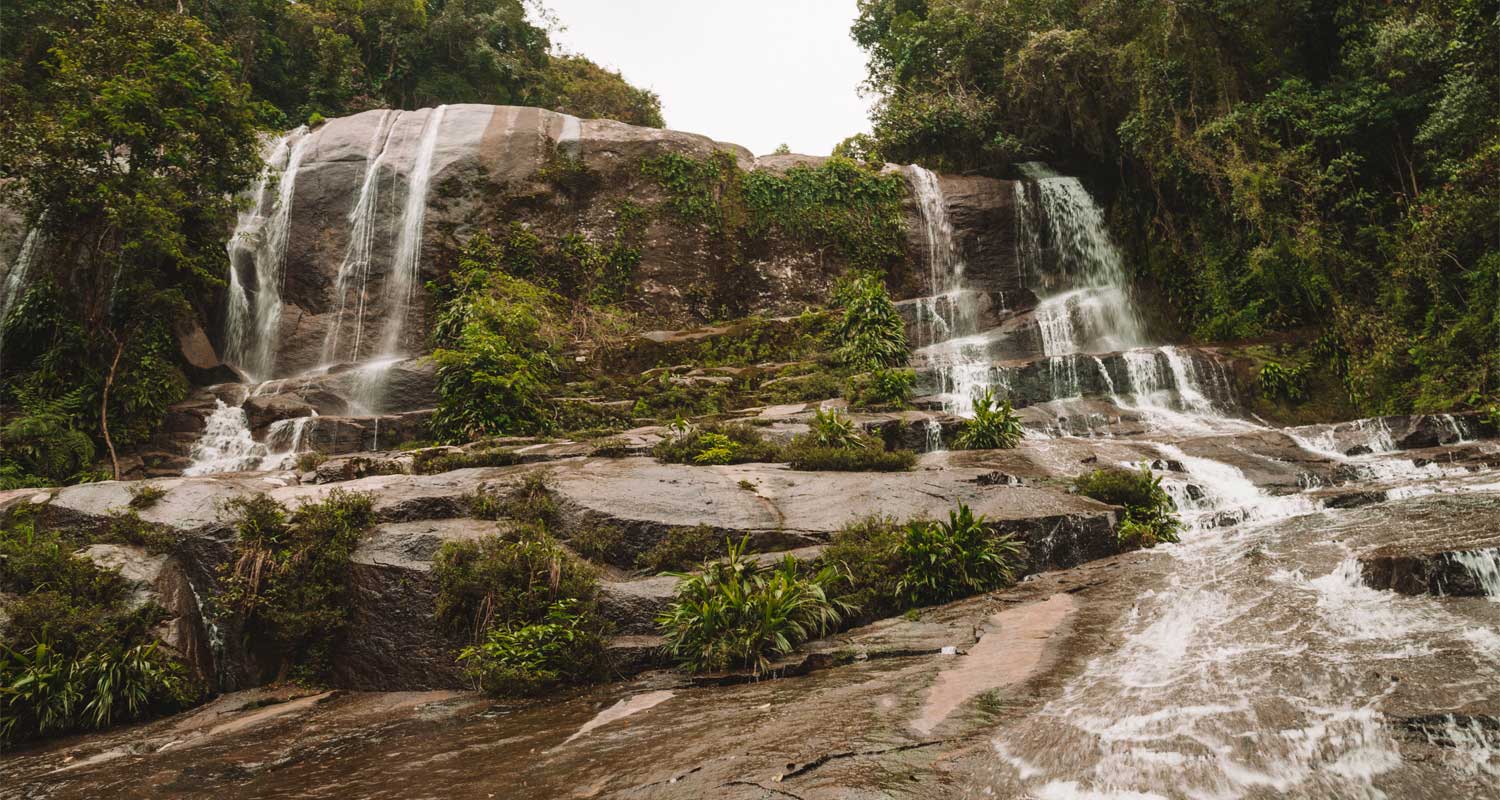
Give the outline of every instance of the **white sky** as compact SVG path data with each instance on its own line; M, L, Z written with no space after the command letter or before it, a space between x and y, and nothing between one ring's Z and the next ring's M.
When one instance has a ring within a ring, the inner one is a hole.
M565 51L582 54L605 66L620 70L629 82L658 92L668 127L743 145L758 155L770 153L782 142L794 152L826 156L835 144L850 134L868 131L868 104L857 92L864 75L865 58L848 33L856 14L856 0L542 0L565 30L552 32L553 42Z

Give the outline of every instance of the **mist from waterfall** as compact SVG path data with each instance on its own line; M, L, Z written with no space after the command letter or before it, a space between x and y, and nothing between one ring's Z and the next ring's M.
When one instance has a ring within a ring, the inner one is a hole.
M4 324L12 309L25 292L38 251L41 247L45 238L42 228L45 217L44 213L27 232L15 258L0 280L0 348L3 348Z

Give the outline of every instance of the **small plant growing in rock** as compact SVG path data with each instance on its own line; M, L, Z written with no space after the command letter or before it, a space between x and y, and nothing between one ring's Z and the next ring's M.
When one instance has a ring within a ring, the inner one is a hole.
M490 520L509 519L524 523L551 525L557 521L558 507L552 496L546 471L536 470L525 474L520 482L505 492L496 492L481 488L465 495L462 501L469 514L476 518Z
M836 304L844 311L835 331L840 361L857 370L883 369L901 366L908 359L908 347L904 322L890 297L880 274L873 272L861 272L840 284L835 293Z
M911 369L897 368L881 368L849 378L845 383L844 395L852 408L904 408L908 404L916 375Z
M737 423L733 424L708 424L692 429L685 434L668 438L657 444L653 450L653 455L662 462L706 465L774 461L780 457L780 448L766 440L760 432L750 425Z
M286 678L294 669L299 677L321 681L331 672L331 648L348 618L350 557L364 531L374 524L373 495L334 490L323 501L305 504L290 513L277 502L264 495L235 498L226 505L235 520L237 557L224 567L219 605L235 614L246 628L274 644L282 663L277 677Z
M745 541L730 544L724 559L704 565L702 574L681 574L675 601L658 619L670 653L685 667L696 672L745 668L758 675L769 669L771 659L791 652L798 644L834 629L855 608L843 601L829 598L827 590L838 578L837 568L829 565L805 575L791 555L775 566L762 566L744 556Z
M974 417L966 422L955 443L961 449L1014 449L1023 438L1024 430L1008 398L996 404L994 389L986 388L973 396Z
M149 484L141 484L130 488L131 498L127 505L132 509L139 510L144 510L154 507L166 494L165 490L157 486Z
M908 525L897 547L897 555L905 568L895 589L908 604L915 606L936 604L1002 587L1013 582L1016 567L1025 554L1025 545L1011 537L994 533L983 516L974 516L967 504L960 504L957 510L951 511L947 522L916 522Z
M711 558L725 547L726 540L711 527L706 525L672 528L659 540L637 558L637 564L642 570L653 573L687 569Z
M825 410L820 408L815 411L808 435L808 441L820 447L854 448L863 449L868 445L868 440L849 417L835 409Z
M565 684L583 682L598 675L604 644L598 627L575 599L564 599L551 603L540 621L528 623L505 621L493 626L480 643L463 648L456 657L477 689L496 695L517 696L535 695Z
M1139 470L1112 468L1094 470L1075 479L1072 487L1079 493L1108 504L1124 507L1125 511L1117 530L1117 538L1124 549L1150 548L1160 543L1177 543L1182 522L1175 516L1176 505L1161 485L1161 478L1153 475L1144 464Z
M313 471L329 460L327 454L317 451L308 451L298 455L296 461L296 469L300 472L304 473Z
M602 524L582 528L573 533L567 540L568 545L581 556L594 562L613 563L620 560L623 554L622 550L625 540L625 533L618 528L607 524Z
M1299 403L1307 399L1306 378L1305 368L1288 368L1275 361L1271 361L1262 365L1256 378L1257 387L1262 397L1273 402Z

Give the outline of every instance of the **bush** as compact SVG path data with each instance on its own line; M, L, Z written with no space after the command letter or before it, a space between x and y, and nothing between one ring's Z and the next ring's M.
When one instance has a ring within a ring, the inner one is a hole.
M835 292L836 303L844 311L836 331L839 358L845 364L857 370L885 369L903 365L908 360L908 347L904 321L891 300L881 276L873 272L861 272L840 283Z
M868 446L861 448L820 447L803 442L796 442L784 452L791 469L807 471L903 471L911 469L917 461L917 455L911 450L887 450L879 440L870 440Z
M97 649L79 657L41 642L20 650L4 646L0 659L0 741L11 741L83 729L102 729L113 725L175 710L191 700L192 694L182 666L159 651L157 642L137 644L126 649Z
M695 672L744 667L759 675L769 667L771 658L787 654L802 642L831 630L855 609L846 602L828 598L827 590L839 578L836 568L827 565L810 575L803 575L795 558L788 556L776 566L761 566L743 556L746 541L730 545L724 559L706 565L702 575L681 575L674 602L657 620L667 640L667 649L682 665Z
M130 488L131 498L127 505L132 509L144 510L155 506L160 499L165 496L166 491L159 487L148 484L141 484Z
M936 604L1002 587L1012 582L1016 563L1025 555L1024 545L1007 535L997 535L982 516L975 518L967 505L961 503L957 510L949 513L949 522L915 522L908 525L897 547L897 556L905 567L895 589L905 602L913 606Z
M447 541L434 557L433 576L437 586L436 618L443 628L454 634L463 634L470 644L482 641L486 632L495 624L524 625L543 621L551 605L561 600L577 600L580 610L591 613L597 596L598 570L570 554L552 537L537 526L527 526L510 536L489 535L476 540Z
M752 426L741 423L723 425L710 423L670 437L657 444L652 451L655 458L667 463L724 464L777 461L780 456L779 448L765 440L761 433Z
M521 459L511 448L478 448L453 452L434 450L414 455L413 472L417 474L437 474L466 468L511 466L521 463Z
M720 552L726 543L723 536L707 525L670 528L663 537L638 557L637 564L643 570L654 573L688 569L705 561Z
M572 550L590 561L605 563L619 563L626 557L625 546L625 533L620 528L605 524L584 527L567 538L567 543Z
M0 592L17 596L8 600L0 650L0 743L98 727L174 710L191 699L193 693L180 665L158 650L150 632L166 615L153 603L131 611L125 606L129 585L116 571L103 569L73 552L82 538L75 532L38 529L32 520L11 516L0 529Z
M815 410L814 418L810 423L810 430L805 439L808 443L821 447L852 448L863 449L869 444L868 440L848 416L835 409L825 410L821 408Z
M540 469L525 474L520 482L502 494L481 489L464 496L463 501L470 515L480 519L494 520L507 519L546 526L557 522L558 509L548 483L548 474Z
M314 471L320 466L328 461L328 455L318 451L308 451L298 455L296 461L296 467L298 471L304 473Z
M1161 478L1154 476L1144 464L1138 471L1115 468L1099 469L1076 478L1073 483L1074 491L1105 503L1125 508L1125 513L1117 529L1117 538L1124 549L1149 548L1158 543L1178 543L1181 522L1175 515L1175 503L1161 486Z
M973 395L974 417L966 421L963 429L957 437L956 444L961 449L1010 449L1016 447L1024 436L1024 430L1008 398L996 405L993 389L987 388Z
M1273 402L1299 403L1307 399L1307 377L1304 368L1288 369L1278 362L1272 361L1262 366L1257 376L1257 387L1262 397Z
M863 619L875 619L899 613L904 607L897 585L905 568L902 562L899 547L906 528L892 517L870 516L848 524L836 532L820 557L823 563L837 565L840 577L830 591L833 596L858 607Z
M529 623L501 622L491 628L481 643L463 648L457 658L478 689L496 695L522 696L538 694L563 684L583 682L595 677L601 672L604 641L596 622L574 599L563 599L549 605L541 621Z
M909 369L877 369L870 372L853 376L845 382L843 393L852 408L894 407L903 408L908 405L915 380L915 373Z
M280 660L279 679L296 670L295 677L316 681L326 680L332 670L332 646L347 622L350 597L349 576L350 558L363 532L374 523L373 496L335 489L321 502L305 504L290 514L279 504L264 495L236 498L227 504L238 534L236 559L225 566L219 603L239 617L248 636L271 642Z

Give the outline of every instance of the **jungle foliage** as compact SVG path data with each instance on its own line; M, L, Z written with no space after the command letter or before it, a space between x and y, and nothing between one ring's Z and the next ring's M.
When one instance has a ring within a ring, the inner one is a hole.
M1130 252L1139 286L1166 301L1163 323L1205 342L1289 332L1310 343L1321 368L1339 374L1350 398L1365 411L1393 413L1482 406L1500 391L1500 128L1500 38L1494 4L1478 0L1252 2L1239 0L1140 3L1123 0L1022 0L1002 3L949 0L862 0L852 35L869 54L868 86L878 95L873 138L847 142L846 152L952 170L1007 175L1016 160L1048 159L1082 175L1109 204L1111 226Z
M1078 493L1109 504L1123 507L1125 512L1117 528L1117 539L1125 549L1150 548L1159 543L1178 543L1182 524L1176 513L1176 504L1161 486L1161 478L1153 475L1147 466L1143 465L1139 470L1115 468L1098 469L1074 479L1073 487Z

